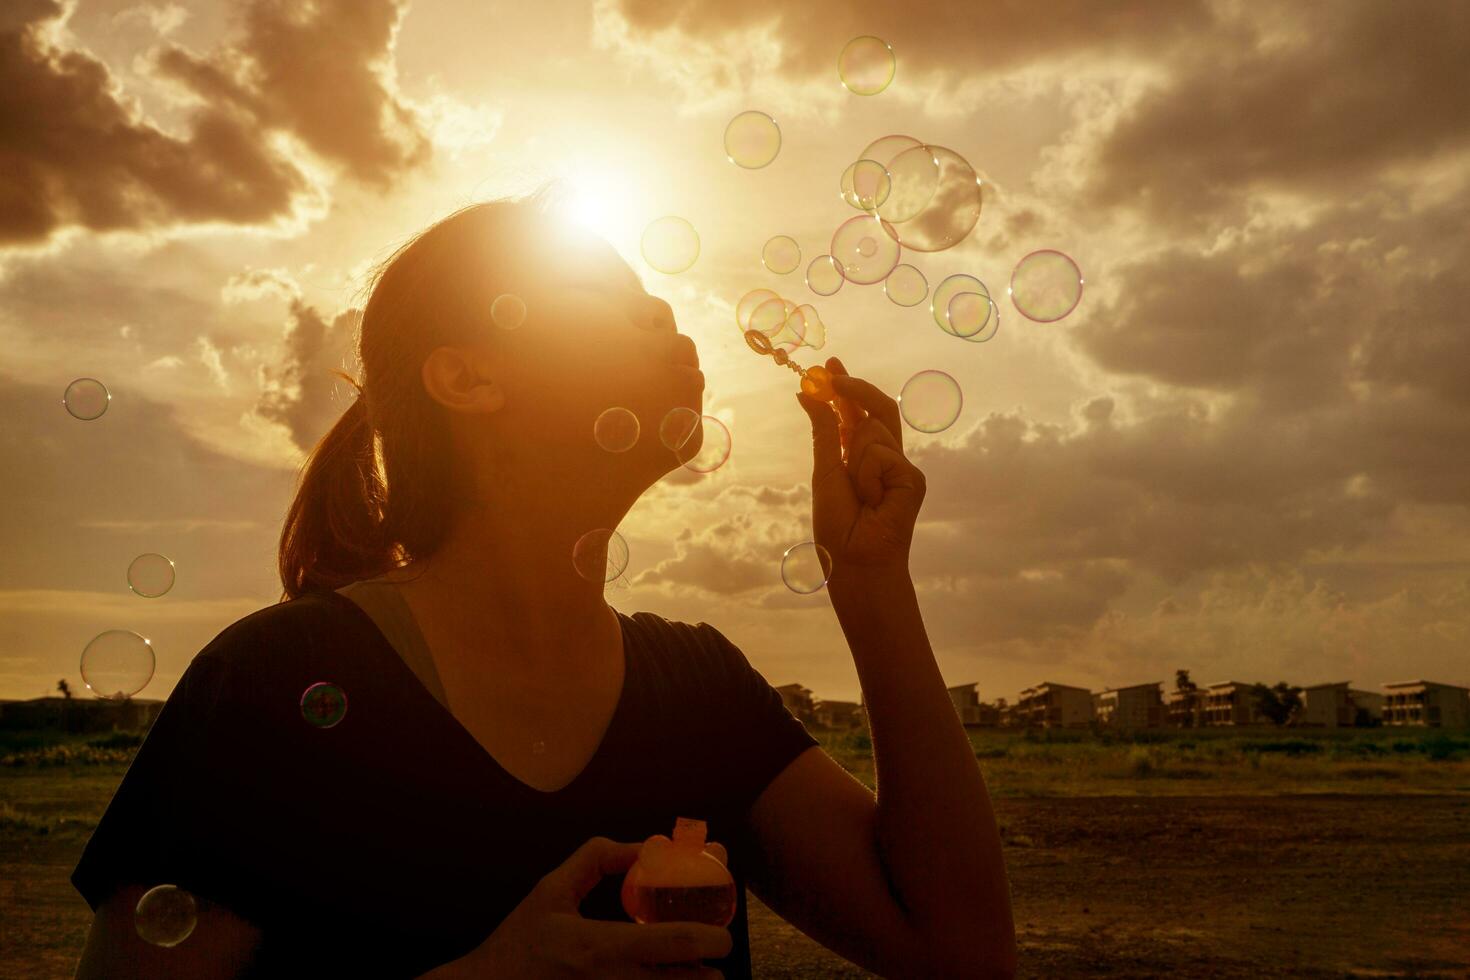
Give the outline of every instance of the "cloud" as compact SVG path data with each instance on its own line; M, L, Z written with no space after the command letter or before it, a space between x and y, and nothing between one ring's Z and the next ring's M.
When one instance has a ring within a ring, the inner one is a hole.
M38 244L68 226L98 231L135 230L213 223L247 226L291 225L318 201L322 175L279 137L283 135L358 180L380 189L429 160L432 148L421 113L399 93L393 63L396 35L407 6L398 0L328 0L312 5L256 0L242 10L239 36L201 55L165 39L152 53L152 79L182 86L197 103L184 134L176 135L146 119L105 63L84 50L63 44L64 28L73 8L57 0L29 0L8 7L0 26L0 135L8 178L0 189L0 245ZM476 130L467 114L439 99L425 118L470 143L493 136L494 120L487 117ZM120 23L148 22L161 40L181 24L182 7L125 9Z
M686 525L673 540L675 555L638 574L631 585L635 587L656 587L667 592L701 592L718 596L734 596L761 590L785 590L780 573L781 557L788 548L810 537L805 528L811 492L805 484L786 488L744 485L724 488L710 503L710 512L726 516L696 529Z
M284 425L290 432L293 443L304 452L309 451L345 410L346 400L356 396L344 382L329 373L337 369L357 377L355 338L362 310L351 309L328 321L318 310L298 298L290 303L290 318L284 337L284 358L274 365L261 366L261 392L255 411L263 418Z
M680 87L689 102L702 103L761 87L772 93L808 82L840 94L836 65L840 50L849 38L875 34L894 47L899 79L941 102L971 80L990 78L1031 66L1086 56L1105 59L1128 59L1170 49L1192 32L1208 30L1214 15L1205 0L1098 5L1079 0L1047 4L936 4L918 7L870 0L784 4L769 2L727 3L716 0L599 0L594 9L594 42L647 65Z
M1240 196L1268 189L1287 189L1312 197L1360 194L1366 182L1397 164L1417 165L1470 146L1470 7L1456 3L1386 5L1369 0L1353 0L1330 5L1242 7L1215 31L1199 34L1173 52L1162 79L1123 111L1086 166L1088 198L1092 204L1138 206L1154 217L1187 226L1210 226L1233 212Z

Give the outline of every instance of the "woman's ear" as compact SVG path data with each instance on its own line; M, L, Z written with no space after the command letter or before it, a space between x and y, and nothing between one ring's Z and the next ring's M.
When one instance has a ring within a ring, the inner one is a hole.
M430 397L452 411L470 414L481 414L499 410L505 403L505 390L494 380L490 359L479 353L463 347L441 346L430 352L422 364L421 376L426 391Z

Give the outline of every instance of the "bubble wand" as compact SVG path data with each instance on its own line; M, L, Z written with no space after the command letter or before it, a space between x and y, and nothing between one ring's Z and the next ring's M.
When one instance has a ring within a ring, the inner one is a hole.
M776 347L768 336L759 330L752 328L744 331L744 337L747 344L757 354L770 357L779 365L787 367L800 376L802 391L809 396L825 402L833 402L837 396L831 382L831 372L819 365L804 367L791 359L787 351Z

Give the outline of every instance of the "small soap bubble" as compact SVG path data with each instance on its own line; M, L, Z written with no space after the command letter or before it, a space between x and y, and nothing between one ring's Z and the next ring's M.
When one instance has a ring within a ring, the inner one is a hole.
M188 938L197 924L197 902L190 893L171 884L154 886L142 895L135 908L135 927L140 938L153 945L164 947L176 946Z
M799 594L811 594L822 588L830 577L832 569L832 560L826 548L813 541L806 541L791 547L784 552L781 564L782 579L788 589Z
M778 294L770 289L761 288L749 291L738 301L736 309L736 320L742 332L751 328L750 320L755 310L767 301L780 298Z
M641 251L646 262L656 270L666 274L679 274L693 266L700 253L700 239L692 224L684 218L672 215L666 215L651 222L646 226L641 239Z
M639 439L640 425L638 418L631 410L620 407L613 407L603 411L594 422L594 438L600 448L611 453L622 453L632 449Z
M777 235L768 240L762 251L762 262L769 271L782 275L789 274L799 266L801 258L801 251L798 243L791 236Z
M712 416L705 415L700 418L699 436L687 440L675 453L684 468L693 472L706 473L716 470L728 460L732 444L730 432L721 420Z
M845 279L860 285L872 284L882 281L898 263L900 252L899 242L883 230L884 221L876 216L864 214L848 219L834 233L830 252Z
M151 681L156 665L156 658L150 640L131 630L114 629L101 632L87 644L81 656L80 671L85 685L99 697L114 701L125 701L140 691Z
M491 308L492 319L498 328L509 330L518 328L524 323L527 313L526 303L518 296L511 294L502 294L493 301Z
M587 532L578 539L573 548L572 561L578 575L589 581L605 583L613 581L623 574L628 564L629 550L626 541L616 530L601 528Z
M303 719L314 727L322 729L332 728L343 720L348 707L348 701L344 690L337 685L324 681L312 684L304 690L300 700L300 708Z
M883 92L893 80L896 68L896 60L891 46L881 39L871 36L861 36L853 39L844 46L839 56L839 78L847 89L857 95L870 96Z
M962 292L976 293L989 297L991 291L976 277L966 274L955 274L945 278L934 290L930 298L930 307L931 315L938 326L947 333L955 335L949 320L949 305L954 296Z
M1036 322L1054 322L1065 317L1075 309L1081 298L1084 282L1079 268L1071 258L1062 252L1050 249L1042 249L1030 253L1021 259L1014 269L1008 291L1018 312Z
M928 289L927 281L920 270L910 264L900 264L893 269L884 281L884 291L893 303L905 307L911 307L919 304L925 299Z
M940 182L940 164L931 147L921 143L903 150L886 163L885 168L889 178L889 191L884 201L877 209L878 215L890 222L901 222L910 220L921 214L932 201Z
M962 407L962 395L959 385L952 376L940 370L924 370L913 375L903 386L898 400L902 419L914 429L927 433L935 433L945 430L957 420Z
M136 557L130 564L127 573L127 579L130 589L139 596L150 598L160 597L171 589L175 581L175 567L173 562L165 556L155 553L146 553Z
M806 272L806 283L813 292L823 296L833 295L840 289L844 280L840 269L831 255L824 254L816 257L809 265Z
M886 201L891 189L891 178L883 164L871 159L862 159L848 166L840 178L840 192L844 201L856 209L867 212L873 211Z
M700 427L701 414L687 407L680 406L670 410L661 421L659 429L659 438L663 446L673 452L678 452L689 440ZM764 335L754 331L750 331L765 340Z
M95 420L105 413L110 403L110 393L103 383L93 378L79 378L72 381L64 391L63 403L67 411L76 419L86 421Z
M948 307L947 316L951 332L958 337L975 342L984 342L995 336L999 325L999 309L989 295L967 291L956 293L951 299Z
M782 140L780 129L771 116L756 110L747 110L732 118L724 133L724 145L727 157L732 163L747 169L759 169L768 165L778 156Z

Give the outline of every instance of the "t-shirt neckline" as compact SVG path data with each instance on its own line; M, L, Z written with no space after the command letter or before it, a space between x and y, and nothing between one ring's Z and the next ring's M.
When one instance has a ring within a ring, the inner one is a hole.
M328 596L339 605L344 604L352 609L360 625L365 625L377 641L380 651L385 648L393 656L389 657L407 677L407 682L418 688L443 720L467 743L474 754L485 761L492 772L521 791L538 799L548 800L572 794L599 774L614 744L621 736L631 698L635 659L631 653L628 619L622 612L613 609L620 627L624 665L623 684L613 713L596 748L582 769L564 786L548 791L530 785L509 772L428 689L368 613L353 599L332 589L315 594Z

